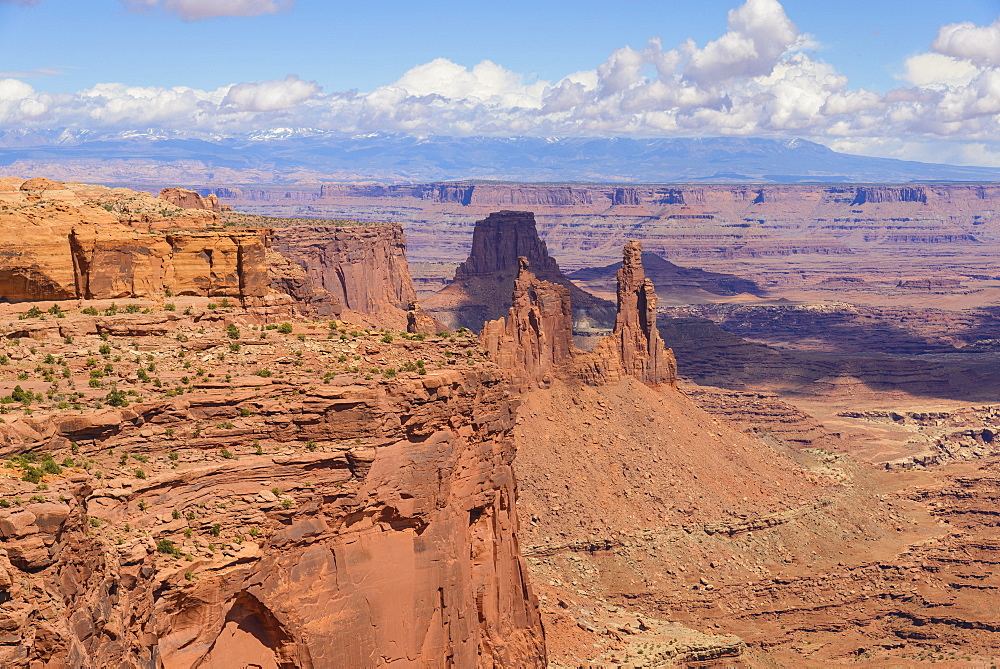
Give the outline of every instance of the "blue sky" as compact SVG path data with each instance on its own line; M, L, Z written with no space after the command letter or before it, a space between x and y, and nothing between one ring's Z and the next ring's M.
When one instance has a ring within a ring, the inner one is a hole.
M289 11L255 17L220 17L184 22L175 13L130 11L120 0L39 0L33 7L0 1L0 70L51 68L65 72L39 84L51 92L74 92L102 82L121 82L133 85L215 87L235 82L277 79L292 73L332 90L369 90L392 82L412 66L442 57L470 67L486 58L512 70L555 80L570 72L594 68L614 50L627 44L638 48L654 36L673 46L690 38L702 44L725 32L727 11L741 4L734 0L634 0L613 5L604 0L487 3L423 2L340 3L327 0L298 0ZM899 84L893 77L908 56L926 50L941 25L968 20L984 26L1000 16L1000 0L839 0L835 2L787 0L781 3L798 28L821 42L819 52L855 85L883 92Z
M292 125L374 131L455 134L741 135L809 137L845 151L916 158L945 151L953 162L1000 164L1000 40L1000 0L839 0L732 0L599 2L594 0L490 3L402 2L338 3L321 0L0 0L0 128L69 126L113 130L135 127L196 128L222 133Z

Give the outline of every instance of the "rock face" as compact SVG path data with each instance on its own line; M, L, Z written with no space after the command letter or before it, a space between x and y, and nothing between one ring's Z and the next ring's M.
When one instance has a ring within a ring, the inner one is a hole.
M135 207L124 212L98 199L82 199L93 195L86 188L96 188L97 198L112 194L115 202L145 202L150 198L132 192L131 196L81 184L58 184L41 178L25 181L14 195L21 195L21 206L0 206L0 298L10 301L90 299L160 296L168 289L179 295L234 297L245 299L262 298L270 292L265 251L270 242L267 230L243 230L219 232L183 230L151 235L149 221L137 227L121 222L142 218ZM192 226L198 219L180 216Z
M640 242L630 241L625 245L623 263L617 274L618 286L618 309L614 332L598 342L591 354L581 359L579 373L589 381L614 382L631 376L650 386L676 385L676 363L672 352L665 347L656 325L657 298L652 282L645 278L642 261L642 247Z
M586 353L573 347L570 293L565 287L538 279L529 269L527 258L519 258L519 272L513 294L513 304L505 318L485 323L480 336L483 347L518 386L523 389L549 383L554 376L574 377L592 385L614 384L627 378L634 378L649 386L676 386L676 365L672 351L666 348L656 326L656 295L651 283L643 274L641 246L638 242L629 242L624 248L624 262L618 273L618 310L613 333L598 341L592 352Z
M401 226L394 224L355 226L296 226L274 229L274 246L276 250L301 265L313 282L327 291L345 308L373 317L375 324L401 329L407 328L407 312L416 297L406 258L406 243Z
M650 184L625 187L619 184L484 184L452 182L448 183L375 185L361 184L327 185L309 207L313 213L333 217L396 216L406 227L410 258L417 262L457 261L465 257L471 228L455 224L456 219L482 216L499 207L530 206L536 216L541 236L564 268L615 262L618 248L628 239L643 240L646 250L670 258L759 258L811 254L839 256L871 252L927 253L929 249L960 253L1000 240L1000 186L994 184L931 183L918 185L786 184ZM232 201L251 204L247 198Z
M269 242L267 230L224 232L191 232L167 234L157 240L131 230L114 227L79 226L73 228L70 236L77 297L88 299L157 296L169 288L174 294L246 298L262 298L270 292L268 270L264 252Z
M519 271L519 257L526 258L536 278L566 287L571 298L574 322L585 327L609 327L613 317L612 305L577 288L564 276L538 236L533 213L507 210L491 214L476 224L469 256L456 270L454 282L424 301L425 308L442 322L452 327L465 327L478 332L486 321L502 317L511 306L511 298Z
M267 252L267 264L272 291L287 294L295 300L295 308L300 314L323 317L333 316L339 318L343 312L343 304L321 286L317 285L301 266L270 248Z
M515 282L511 307L506 318L485 322L481 334L482 345L501 368L508 371L515 386L524 389L547 383L570 362L576 351L573 345L570 291L564 286L539 279L530 271L528 259L522 256L519 260L519 273Z
M201 339L142 337L140 346L154 356L166 390L184 369L177 353L206 352L218 376L179 396L134 377L117 376L121 388L139 388L147 400L116 408L65 410L36 403L34 415L10 410L0 429L0 451L5 457L30 450L55 455L64 465L46 476L44 489L21 479L21 471L6 467L0 492L0 578L1 666L16 668L43 666L116 667L375 667L380 666L545 667L544 632L519 552L512 436L514 403L495 367L463 355L476 348L472 339L382 342L380 333L330 342L323 331L295 324L305 336L237 340L244 350L221 361L231 342L222 319L171 314L173 329ZM372 381L342 368L334 383L317 384L312 368L326 365L335 354L360 351L400 366L400 375ZM74 345L55 338L32 342L67 363L71 378L87 379L86 348L105 343L120 352L134 343L80 333ZM249 370L286 364L294 355L305 367L289 365L281 380L249 375ZM107 317L120 332L135 314ZM431 369L406 372L418 358ZM15 355L17 369L35 363ZM106 393L81 383L87 394ZM65 321L91 318L74 312ZM249 314L228 314L231 323Z
M206 210L217 212L231 211L232 207L228 205L220 205L217 195L213 193L204 197L195 191L178 187L170 187L162 190L158 197L174 205L183 209Z

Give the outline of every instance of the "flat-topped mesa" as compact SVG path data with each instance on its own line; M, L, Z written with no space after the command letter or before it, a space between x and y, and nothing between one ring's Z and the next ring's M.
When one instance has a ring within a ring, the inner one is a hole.
M529 260L523 256L519 258L519 272L515 281L511 307L507 317L485 322L479 339L493 361L506 371L513 384L522 391L540 385L546 385L567 366L578 351L573 347L572 328L572 314L569 290L565 286L538 279L529 269Z
M468 257L456 270L454 281L443 289L423 301L425 308L448 327L465 327L478 332L486 321L503 317L512 304L511 299L519 272L518 257L526 258L536 278L566 287L571 297L574 323L583 326L610 327L614 308L609 302L599 299L577 287L564 276L554 258L549 255L545 244L538 235L533 212L504 210L492 213L485 219L477 221L473 234L472 248Z
M672 351L666 348L656 326L657 297L652 282L645 277L642 261L642 244L636 240L625 244L623 263L617 274L618 286L617 293L618 311L613 333L600 340L590 354L579 356L577 374L588 383L596 384L616 382L627 377L634 377L651 386L675 385L677 377L675 360Z
M231 211L232 207L228 205L221 205L216 194L210 194L204 197L195 191L179 187L169 187L162 189L158 197L177 207L190 210L207 210L216 212Z

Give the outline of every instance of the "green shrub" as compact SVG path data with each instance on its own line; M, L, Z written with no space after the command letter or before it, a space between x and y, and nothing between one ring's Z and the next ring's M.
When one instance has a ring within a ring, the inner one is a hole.
M131 403L128 401L126 392L113 387L113 389L106 395L105 400L108 405L115 407L126 407Z
M156 544L156 548L157 552L164 554L172 555L179 558L181 555L180 551L172 541L168 539L160 539Z
M293 332L293 328L292 324L287 322L283 322L277 328L279 333L285 334L289 334Z

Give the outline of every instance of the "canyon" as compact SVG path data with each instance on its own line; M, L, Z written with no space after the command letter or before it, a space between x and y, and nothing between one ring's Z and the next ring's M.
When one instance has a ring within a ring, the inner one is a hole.
M314 200L245 203L196 191L152 194L48 180L0 181L0 456L0 661L4 666L323 667L358 666L659 667L991 666L997 656L993 520L997 491L997 341L991 185L825 186L640 186L477 184L323 186ZM819 225L847 208L863 220Z

